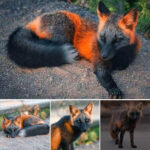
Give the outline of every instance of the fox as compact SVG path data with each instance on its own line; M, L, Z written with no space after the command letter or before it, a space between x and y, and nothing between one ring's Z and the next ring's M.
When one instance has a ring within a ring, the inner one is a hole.
M89 19L81 17L78 14L64 10L54 11L56 12L46 13L37 17L33 20L22 27L18 27L9 37L7 45L7 51L8 57L18 65L23 68L55 67L67 64L71 64L81 59L85 59L91 63L93 67L93 72L96 76L98 81L101 85L108 92L108 96L113 99L119 99L123 98L124 94L117 85L112 76L112 73L117 70L119 71L125 69L133 62L140 50L141 46L141 41L137 34L135 30L138 22L138 18L139 14L137 10L133 9L128 12L124 14L117 14L112 12L106 7L104 3L100 1L98 4L97 9L98 22L89 20Z
M113 139L115 139L115 144L119 144L118 145L119 148L123 148L123 141L124 135L126 131L129 131L130 135L130 140L132 149L133 148L137 148L137 147L134 143L134 131L136 127L137 122L140 120L141 120L142 116L143 104L141 103L137 103L139 104L133 105L133 104L126 107L128 108L119 112L116 112L112 115L110 123L110 134ZM120 133L120 137L118 139L118 137Z
M93 121L92 116L93 110L93 106L94 106L93 102L90 102L85 108L80 110L75 107L76 106L70 105L69 104L69 109L70 115L62 117L59 121L51 125L51 150L58 150L62 148L62 150L74 150L73 143L83 132L86 132L92 123Z
M18 116L10 117L12 116L8 117L5 117L4 116L3 121L1 125L2 129L3 130L5 135L6 135L6 137L10 138L14 138L18 136L21 137L26 137L40 135L44 135L49 133L49 125L44 123L45 122L41 119L35 116L31 115L16 115Z

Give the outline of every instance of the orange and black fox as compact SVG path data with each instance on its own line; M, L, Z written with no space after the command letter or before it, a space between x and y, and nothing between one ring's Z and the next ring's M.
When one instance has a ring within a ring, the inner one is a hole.
M137 147L134 143L134 131L136 127L137 122L141 119L142 115L143 104L141 103L140 103L135 106L132 103L131 107L130 104L127 109L123 111L114 113L112 116L110 126L110 133L113 139L115 139L115 143L118 144L118 147L121 148L123 147L123 140L125 132L125 131L129 131L130 133L130 138L131 146L132 148L136 148ZM120 137L118 139L118 137L120 133Z
M2 125L2 129L6 135L6 137L16 138L14 137L18 136L25 137L31 136L40 135L48 134L49 132L49 125L44 123L44 121L37 117L32 115L18 115L20 116L10 117L4 117L3 121L1 127Z
M115 70L122 70L127 68L133 61L139 50L141 46L141 43L139 38L135 32L135 30L138 20L138 12L134 9L123 15L112 13L109 10L104 4L103 2L99 2L97 9L98 19L99 17L99 23L90 21L85 18L82 18L78 15L74 13L66 11L59 11L52 13L47 13L40 16L36 18L23 27L18 28L10 35L7 46L8 54L9 58L17 64L22 67L31 68L36 68L46 66L50 67L55 66L59 66L64 64L73 63L76 59L80 58L84 58L90 61L93 65L95 73L100 83L108 92L111 98L122 98L123 94L113 79L111 73Z
M57 150L61 148L64 150L73 150L73 143L82 133L87 131L89 127L92 122L93 103L94 102L91 102L83 109L79 110L75 107L71 105L69 106L70 116L65 116L59 120L59 121L54 124L52 124L51 129L51 150Z

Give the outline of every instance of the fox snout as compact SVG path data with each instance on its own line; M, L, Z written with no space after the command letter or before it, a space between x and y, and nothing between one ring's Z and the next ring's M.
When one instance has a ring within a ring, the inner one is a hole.
M102 59L107 60L108 60L114 57L115 53L115 49L109 44L106 45L105 44L102 48L101 46L101 55Z
M11 138L15 138L18 134L19 132L19 128L18 128L14 125L13 124L11 125L10 126L7 130L7 131Z

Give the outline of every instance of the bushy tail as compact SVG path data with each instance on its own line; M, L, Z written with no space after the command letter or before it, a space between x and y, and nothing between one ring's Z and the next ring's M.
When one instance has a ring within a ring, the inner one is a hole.
M21 130L20 131L18 135L19 136L24 137L33 136L40 135L44 135L49 133L49 125L47 124L36 124L38 125L34 125L32 126L26 127Z
M35 68L47 66L50 67L55 66L59 66L63 64L66 64L74 62L78 54L71 44L65 44L57 42L55 42L51 40L44 39L40 39L36 34L31 31L24 28L18 27L10 36L7 45L7 49L9 58L15 62L18 65L22 67L31 68Z

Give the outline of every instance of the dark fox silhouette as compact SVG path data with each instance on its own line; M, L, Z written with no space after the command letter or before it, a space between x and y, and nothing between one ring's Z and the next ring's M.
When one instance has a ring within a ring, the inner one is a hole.
M136 127L137 122L139 121L142 116L142 111L143 105L144 104L140 103L135 106L132 103L131 107L130 104L127 109L119 112L114 113L112 116L110 126L110 133L113 139L115 139L115 143L118 144L119 148L122 148L123 146L123 139L125 132L125 131L129 131L130 132L130 136L131 146L132 148L136 148L137 147L134 143L134 131ZM119 135L120 132L120 137L118 137Z

